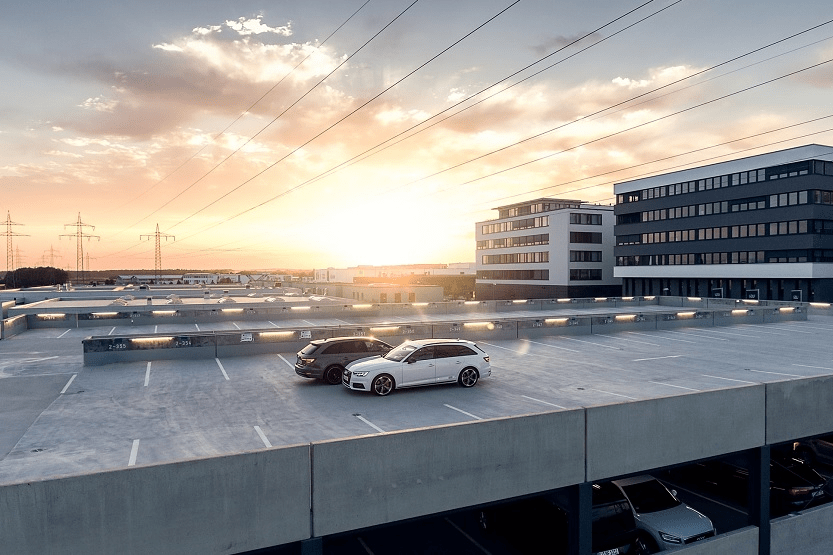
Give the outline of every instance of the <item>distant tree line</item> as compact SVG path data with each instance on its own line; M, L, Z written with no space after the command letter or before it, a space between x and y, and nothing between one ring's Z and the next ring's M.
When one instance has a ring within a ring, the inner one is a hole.
M5 274L3 282L7 288L23 288L30 287L47 286L65 283L69 281L68 272L59 268L49 267L39 267L37 268L19 268Z

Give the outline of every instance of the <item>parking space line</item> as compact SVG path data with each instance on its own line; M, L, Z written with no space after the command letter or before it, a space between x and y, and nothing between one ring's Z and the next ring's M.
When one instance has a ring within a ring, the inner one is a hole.
M473 414L467 412L460 409L447 404L444 404L444 406L451 409L461 413L470 417L478 420L482 420L482 418Z
M362 538L360 536L356 538L359 543L368 555L375 555L373 551L369 548Z
M731 336L736 337L741 337L756 338L757 336L734 333L722 330L717 330L705 328L700 328L699 331L704 332L719 334Z
M646 345L659 347L660 345L652 343L630 339L625 339L614 335L604 334L594 334L600 337L607 337L616 340L624 341L642 344Z
M669 333L705 338L715 341L729 341L729 339L721 338L714 337L705 335L699 335L695 333L689 332L681 332L669 330L665 330Z
M113 327L112 327L108 334L108 336L113 334L115 332L116 328L115 326Z
M805 331L801 330L784 328L778 327L768 328L770 329L774 329L784 331L788 331L794 333L810 334L814 334L814 332L810 331Z
M564 407L545 401L524 395L521 396L521 397L540 403L555 407L564 410L568 410Z
M65 393L69 387L76 377L77 373L72 375L72 376L61 391L60 393L61 395Z
M618 350L622 350L622 348L620 347L606 345L588 341L576 339L571 337L560 337L559 339L563 340L580 342L581 343L585 343L596 346L608 348Z
M71 329L67 329L67 330L58 336L56 337L59 339L63 337L65 335L71 331Z
M606 394L612 395L629 399L634 400L639 400L636 398L625 395L611 392L607 391L590 388L588 388L588 390Z
M672 358L680 358L684 355L670 355L666 356L654 357L638 359L634 359L633 362L649 361L654 360L658 360Z
M744 515L748 515L748 513L735 507L729 505L716 500L693 491L687 488L680 487L679 485L667 480L663 480L669 485L670 485L675 489L682 491L684 491L689 494L695 496L712 503L716 504Z
M758 382L753 382L747 381L728 378L703 374L702 376L717 379L736 382L743 383L758 385Z
M776 372L766 371L755 370L749 369L750 372L778 375L794 377L805 377L807 376L793 374Z
M144 387L147 387L149 384L150 373L151 367L151 361L148 361L147 364L145 378L144 383Z
M140 440L138 439L133 440L131 451L129 458L128 467L133 466L137 463L136 462Z
M196 323L195 322L196 331L201 331L199 325Z
M269 448L273 447L259 426L255 425L254 428L255 430L266 447Z
M805 367L803 368L819 369L829 371L833 371L833 368L804 365L798 364L794 364L791 366Z
M459 527L456 523L452 522L448 517L445 517L444 520L457 530L461 534L486 555L490 555L492 554L479 543L470 535Z
M746 324L741 326L745 328L755 328L756 333L766 335L773 335L784 336L789 334L773 332L764 331L763 329L758 329L764 326Z
M301 322L308 326L313 326L315 325L307 320L301 320Z
M219 358L215 358L215 360L221 371L226 380L230 380Z
M294 364L285 359L281 354L278 354L277 356L290 367L294 368Z
M564 350L577 353L580 353L581 351L576 350L549 344L547 343L533 341L526 339L522 339L522 341L534 344L539 345L550 347L557 349Z
M359 414L354 414L355 417L377 431L381 433L385 433L385 431L371 422L369 421Z
M266 321L273 326L273 327L278 328L279 326L275 324L275 323L271 321Z
M661 338L665 340L676 341L690 343L696 343L696 342L664 336L665 335L660 335ZM637 332L627 332L627 333L644 336L651 337L657 337L657 335L648 334Z
M654 381L649 382L651 383L676 388L683 389L691 391L700 391L700 390L682 386L667 383Z
M154 328L154 333L157 333L158 331L158 325L155 325Z

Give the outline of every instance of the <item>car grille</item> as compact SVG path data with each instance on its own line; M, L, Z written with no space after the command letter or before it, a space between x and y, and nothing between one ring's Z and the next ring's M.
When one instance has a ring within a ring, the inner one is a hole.
M685 539L685 544L689 544L714 536L714 530L695 536Z

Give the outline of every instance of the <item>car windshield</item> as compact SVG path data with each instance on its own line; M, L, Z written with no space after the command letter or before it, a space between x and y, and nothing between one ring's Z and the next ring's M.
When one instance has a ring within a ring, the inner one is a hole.
M415 345L409 344L403 344L388 352L383 358L391 361L400 362L417 348Z
M633 508L637 513L650 513L670 509L676 507L681 504L661 483L656 480L649 480L647 481L638 483L623 487L625 493L630 501Z

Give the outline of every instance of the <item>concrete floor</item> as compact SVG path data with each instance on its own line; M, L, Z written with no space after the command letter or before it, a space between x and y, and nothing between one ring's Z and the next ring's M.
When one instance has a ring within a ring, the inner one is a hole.
M90 335L192 331L195 325L123 328L37 329L0 341L0 485L126 467L243 452L279 446L461 422L676 395L833 373L833 316L811 316L807 322L658 331L478 342L491 356L492 376L471 389L447 386L397 391L385 399L302 378L293 373L294 352L210 360L134 362L92 367L83 367L81 339ZM351 325L357 321L229 322L197 325L202 329L251 329L305 325ZM500 313L502 319L530 313Z

